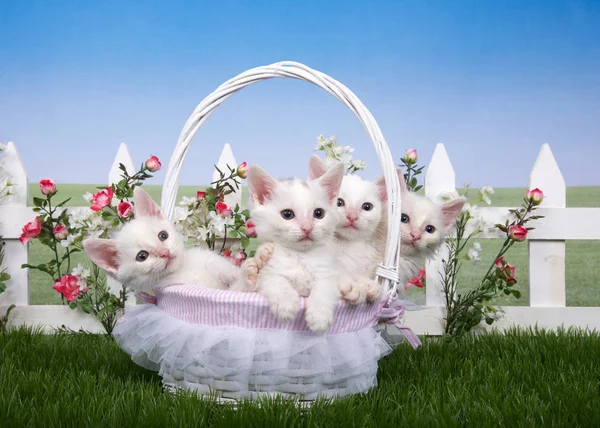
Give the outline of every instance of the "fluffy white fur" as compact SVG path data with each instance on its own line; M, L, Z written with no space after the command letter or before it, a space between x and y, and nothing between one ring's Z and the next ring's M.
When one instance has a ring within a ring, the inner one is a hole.
M401 249L400 272L401 280L405 283L416 275L420 269L424 267L426 261L435 254L452 228L466 201L466 198L459 198L441 204L437 203L426 197L413 192L408 191L402 170L398 167L397 171L400 183L402 200L401 205L402 212L400 229L401 233L400 239ZM377 232L382 238L378 243L380 251L384 252L385 236L387 232L387 210L385 210ZM385 186L384 178L379 178L380 182Z
M244 286L242 270L217 254L207 249L185 249L183 238L177 231L148 194L138 186L134 191L135 218L122 227L115 239L86 239L83 243L84 251L90 260L105 270L108 274L135 291L152 291L157 287L175 284L183 284L200 285L214 289L240 288ZM147 254L143 261L139 259L140 252Z
M382 249L378 243L385 240L385 232L378 227L381 222L386 206L387 195L384 181L380 179L373 182L365 180L357 175L347 175L343 178L336 204L340 220L336 229L334 242L336 247L337 259L342 269L339 285L342 296L350 303L357 304L367 301L372 302L378 301L381 297L382 286L374 279L377 265L383 257ZM309 167L309 179L313 180L322 176L328 170L327 166L319 156L313 155L310 160Z
M299 296L307 296L306 320L308 327L314 332L324 332L332 325L334 312L340 297L338 282L338 271L332 244L332 236L339 221L335 204L344 172L343 165L338 164L325 173L320 179L308 182L300 180L276 181L257 165L250 166L248 170L248 189L254 204L251 214L259 239L269 247L270 262L259 271L256 282L257 291L268 300L271 311L283 320L292 320L299 310ZM289 212L293 213L290 219Z

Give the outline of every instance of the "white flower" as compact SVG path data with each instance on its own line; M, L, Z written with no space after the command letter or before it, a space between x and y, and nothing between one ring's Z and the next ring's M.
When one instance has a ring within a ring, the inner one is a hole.
M456 190L448 192L443 192L438 195L439 198L444 201L447 201L459 198L460 196Z
M482 248L480 243L476 241L475 241L473 246L475 250L479 252Z
M317 145L314 150L322 150L325 148L326 142L325 138L321 135L318 137L317 138Z
M479 254L478 251L474 248L470 248L468 251L468 256L470 260L474 262L482 260L479 258Z
M83 279L86 279L90 277L91 273L89 269L84 268L82 264L80 262L76 267L72 269L72 275L78 276L79 277Z
M173 222L177 224L182 222L185 220L187 220L190 215L194 213L185 208L179 207L175 207L173 217Z
M198 234L196 238L197 240L201 241L205 241L207 238L210 232L211 231L207 228L203 226L198 229Z
M480 196L481 199L489 205L491 205L491 200L488 196L494 194L494 189L490 186L484 186L479 190Z
M363 160L353 160L352 163L352 167L353 167L358 170L363 170L367 167L367 163Z
M490 186L485 186L480 189L480 192L486 195L491 195L495 193L493 188Z
M82 197L83 199L89 203L91 203L93 199L93 197L92 193L88 192L86 192Z
M61 246L65 248L66 248L71 245L76 241L79 236L79 234L69 234L65 240L60 241Z
M185 206L189 206L194 205L197 200L196 198L187 197L183 196L181 201L179 205Z

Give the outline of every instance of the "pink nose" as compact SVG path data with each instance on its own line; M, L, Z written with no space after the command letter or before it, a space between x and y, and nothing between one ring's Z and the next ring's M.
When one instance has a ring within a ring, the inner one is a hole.
M419 232L411 232L410 234L413 239L413 241L417 241L420 240L421 236L421 233Z
M161 247L157 249L157 255L162 258L169 258L171 257L170 252L169 250L163 247Z
M357 218L356 214L348 213L346 216L347 220L351 223L354 223L357 219Z
M301 226L301 230L303 231L306 236L309 236L313 229L312 225L308 224L306 224Z

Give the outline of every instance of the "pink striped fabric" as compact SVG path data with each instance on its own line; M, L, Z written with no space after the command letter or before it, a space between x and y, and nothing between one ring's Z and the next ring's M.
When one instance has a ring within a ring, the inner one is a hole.
M173 285L156 290L157 306L169 315L192 324L197 324L213 326L232 326L253 329L279 329L295 331L310 331L307 326L305 320L306 298L300 298L300 310L294 320L287 322L283 322L270 312L268 304L265 298L259 294L210 289L198 286L182 285ZM332 334L355 331L363 328L376 326L384 303L372 304L350 305L345 302L341 301L334 314L334 322L327 333Z

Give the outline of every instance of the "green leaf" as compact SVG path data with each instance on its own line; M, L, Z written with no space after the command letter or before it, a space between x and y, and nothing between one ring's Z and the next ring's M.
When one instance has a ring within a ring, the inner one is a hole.
M65 200L57 205L56 206L55 208L63 207L65 204L71 200L71 198L69 198Z
M238 235L237 231L233 230L228 233L228 236L232 238L236 238Z
M46 205L46 199L44 199L37 197L33 197L33 200L34 206L38 207L42 207Z
M74 301L69 303L69 307L72 309L76 309L78 305L77 301Z
M511 289L512 293L515 298L521 298L522 295L520 291L515 289Z

